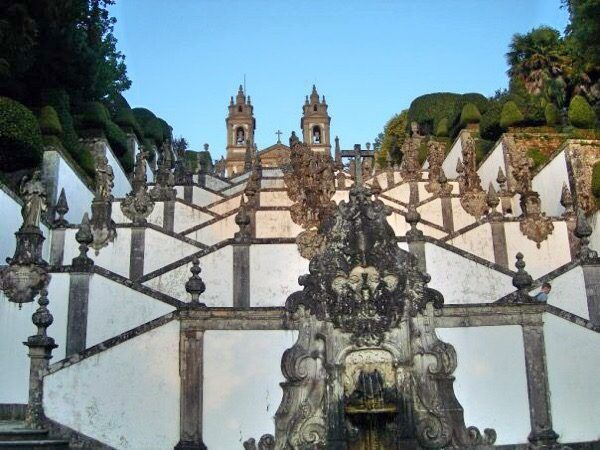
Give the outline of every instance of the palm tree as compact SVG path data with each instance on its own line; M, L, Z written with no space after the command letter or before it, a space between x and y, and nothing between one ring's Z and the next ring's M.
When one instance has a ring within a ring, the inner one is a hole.
M523 86L530 95L541 96L547 101L551 101L560 106L564 105L567 81L570 75L572 61L567 52L563 41L558 31L550 27L538 27L525 34L515 34L510 45L510 50L506 55L509 66L508 74L511 79L511 83Z

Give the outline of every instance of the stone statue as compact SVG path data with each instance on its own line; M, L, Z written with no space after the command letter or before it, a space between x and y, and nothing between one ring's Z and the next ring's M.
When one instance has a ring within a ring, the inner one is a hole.
M23 221L22 228L31 227L38 227L39 225L42 213L46 211L47 207L46 202L46 195L45 188L41 179L40 171L35 171L30 179L26 177L22 178L20 190L23 200L22 213Z
M96 198L103 200L110 200L112 195L111 193L114 185L114 173L112 167L108 164L108 160L106 156L102 154L98 154L96 158Z

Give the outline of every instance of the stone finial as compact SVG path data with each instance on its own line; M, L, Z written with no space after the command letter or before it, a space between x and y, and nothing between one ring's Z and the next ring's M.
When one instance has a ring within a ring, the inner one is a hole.
M488 191L486 197L486 201L487 205L490 209L489 212L489 216L493 218L499 218L503 215L496 209L500 202L500 200L494 187L490 181Z
M457 161L456 168L456 172L460 175L462 175L464 172L464 167L462 162L460 158L458 158Z
M499 186L501 191L504 191L506 187L505 186L506 181L507 183L507 179L501 167L499 166L496 180Z
M246 204L244 199L244 195L242 195L241 198L239 210L235 217L235 223L239 226L239 231L234 234L234 240L239 243L246 242L250 239L251 235L249 227L251 220L250 216L247 211Z
M341 170L342 160L341 151L340 147L339 138L337 135L334 140L335 144L334 148L335 162Z
M346 188L346 178L343 172L341 171L339 171L336 176L337 183L337 187L338 189L342 189Z
M289 145L291 149L295 144L299 143L299 139L295 132L296 131L292 131L289 140Z
M191 304L197 306L207 306L203 303L199 302L200 295L204 292L206 288L205 284L202 279L199 275L201 271L199 264L199 258L196 256L194 256L192 262L192 267L189 269L192 275L186 283L185 286L186 291L191 295Z
M560 204L565 208L565 213L564 211L563 216L568 217L572 216L574 212L573 207L574 203L572 195L566 183L563 183L560 200Z
M532 287L533 280L530 274L525 269L524 255L519 251L516 255L516 260L515 266L517 271L513 277L512 284L517 290L511 302L526 303L534 301L533 297L528 294Z
M410 225L410 230L407 231L406 235L408 239L414 240L423 237L423 233L421 230L417 229L417 225L420 221L421 217L415 206L412 204L410 204L407 212L405 218L406 222Z
M370 188L371 192L371 193L375 196L376 200L382 191L382 189L377 176L375 176Z
M576 224L574 234L580 241L580 248L577 255L583 263L598 259L598 253L595 251L589 248L589 238L591 235L593 230L587 221L583 208L577 208Z
M79 244L79 248L80 254L72 260L73 267L79 270L88 270L95 262L87 256L90 244L93 242L93 237L90 220L87 212L85 212L80 225L75 237L76 240Z
M54 227L58 228L62 228L68 225L68 221L63 217L68 213L69 209L64 188L62 188L59 197L53 211L58 214L58 218L55 219L53 223Z
M47 307L49 303L48 296L48 292L46 288L43 288L40 292L38 302L39 308L32 314L32 322L37 328L37 334L30 336L25 344L29 347L36 346L48 346L51 350L57 347L54 342L53 338L47 336L47 328L52 324L54 319Z

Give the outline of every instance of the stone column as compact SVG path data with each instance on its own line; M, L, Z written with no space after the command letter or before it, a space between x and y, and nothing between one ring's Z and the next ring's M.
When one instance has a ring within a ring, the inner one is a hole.
M549 449L557 443L558 436L552 428L551 408L550 403L546 361L544 339L543 324L540 317L539 323L528 325L522 325L523 341L524 347L531 426L531 431L528 437L533 449Z
M600 326L600 260L594 263L588 262L583 262L582 266L587 299L589 319L592 324L596 326Z
M207 450L202 438L203 386L203 343L204 331L187 328L186 323L182 320L180 336L180 377L181 381L180 398L180 441L174 448L178 450Z
M49 302L47 296L47 291L44 287L41 292L38 302L40 306L32 316L33 323L37 326L38 330L36 334L29 337L24 343L29 349L28 355L30 359L29 396L26 412L26 421L29 426L36 429L42 429L44 425L45 417L43 409L43 378L46 374L51 356L52 350L57 347L53 338L47 336L46 331L48 327L54 319L47 308Z
M144 272L145 242L145 227L141 226L134 226L131 231L130 256L130 264L129 277L133 282L143 276Z

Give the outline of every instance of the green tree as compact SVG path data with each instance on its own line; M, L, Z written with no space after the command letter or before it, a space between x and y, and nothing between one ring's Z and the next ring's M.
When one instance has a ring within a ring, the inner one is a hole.
M570 21L566 29L567 36L572 39L574 49L581 59L585 59L590 64L596 66L600 66L600 0L563 0L563 3L569 11Z
M390 154L392 159L395 163L399 163L402 157L401 148L407 135L406 128L407 130L408 110L404 110L399 114L397 114L390 118L384 127L383 138L380 140L379 149L378 159L382 162L387 160L387 155Z

